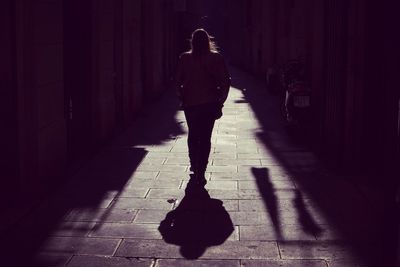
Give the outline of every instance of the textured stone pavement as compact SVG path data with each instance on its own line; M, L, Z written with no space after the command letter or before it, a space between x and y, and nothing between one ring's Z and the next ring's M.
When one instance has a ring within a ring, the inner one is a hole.
M180 246L164 240L158 228L169 212L178 207L184 196L189 176L186 139L186 128L183 112L176 110L177 103L173 96L167 95L144 112L131 128L113 141L95 157L76 172L66 187L56 192L51 203L43 204L42 213L35 215L24 231L28 233L40 229L39 241L27 249L35 250L34 256L37 266L233 266L288 266L329 267L379 266L373 262L377 245L375 236L379 236L376 208L348 178L332 175L321 167L318 160L307 147L290 139L287 135L280 118L279 97L270 95L257 81L236 70L232 70L233 86L223 112L224 117L216 122L212 139L213 143L207 175L208 182L206 188L211 198L221 200L234 229L222 244L206 246L197 259L188 259ZM197 226L205 233L212 232L213 224L201 223ZM43 223L51 213L53 219L47 225Z

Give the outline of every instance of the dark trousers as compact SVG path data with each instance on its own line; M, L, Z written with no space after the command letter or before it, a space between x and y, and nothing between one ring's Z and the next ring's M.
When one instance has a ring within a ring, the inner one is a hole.
M207 167L211 146L211 141L212 131L214 126L215 120L215 115L218 108L217 104L204 104L201 105L185 108L185 115L189 130L188 135L188 146L191 169L194 173L202 175L205 171Z

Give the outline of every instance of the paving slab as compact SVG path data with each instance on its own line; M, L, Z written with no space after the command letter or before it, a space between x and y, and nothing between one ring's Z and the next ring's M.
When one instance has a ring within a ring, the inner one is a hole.
M269 190L282 189L295 189L295 185L292 181L288 180L268 180L268 178L266 179L260 179L260 181L251 180L247 181L239 181L238 183L239 189L254 189L258 190L262 193L264 192L262 191L267 189L266 186L270 187Z
M123 197L114 199L114 201L112 205L113 209L131 209L129 210L136 209L164 209L169 210L172 208L172 204L168 202L168 199L150 199L134 198Z
M311 260L305 259L303 260L242 260L241 262L241 266L244 267L328 267L326 261L322 260Z
M36 254L34 260L33 258L34 266L47 267L65 267L72 257L72 255L65 254L47 253L39 253L37 256ZM13 266L11 262L8 266ZM5 264L4 261L3 264Z
M159 172L158 170L156 171L139 171L137 170L132 174L131 179L139 178L137 179L151 179L156 177Z
M256 241L257 240L261 241L286 240L296 240L294 241L300 240L304 241L305 240L316 240L315 234L305 232L301 225L288 225L290 224L282 225L274 225L273 222L265 225L259 226L261 225L246 225L240 226L240 240L252 240Z
M119 197L132 197L143 198L147 195L149 188L144 185L141 186L143 187L136 188L132 188L132 186L127 186L120 192ZM137 181L136 184L139 184Z
M210 154L209 158L212 159L235 159L237 158L237 154L236 153L232 151L233 152L218 152L212 151ZM223 137L226 138L226 136Z
M225 243L219 246L209 247L199 259L272 259L270 258L279 259L279 254L276 242L229 241L226 241ZM117 256L130 257L140 257L163 258L183 258L180 252L179 246L168 244L161 240L135 240L127 239L122 242L116 253Z
M158 229L159 224L155 224L145 223L147 224L132 223L128 224L124 223L100 223L90 232L89 236L94 237L130 238L147 239L162 239L161 235Z
M192 261L194 260L177 259L179 260L173 259L159 259L161 260L157 260L155 267L240 267L240 261L238 260L200 260Z
M230 165L235 166L241 165L256 166L261 166L261 160L257 159L213 159L212 161L212 165L215 166L226 166Z
M83 237L88 235L95 225L95 223L93 222L71 222L67 221L59 224L57 228L53 231L52 230L51 236L67 236L72 237L74 236L79 237Z
M171 179L176 180L176 179L187 180L191 177L189 175L190 173L186 171L182 172L182 171L177 172L169 171L160 171L157 177L157 179L161 181L162 180L167 182L168 183Z
M156 224L161 222L165 217L169 211L167 210L140 210L135 218L134 222L137 223L154 223Z
M187 158L187 153L183 152L149 152L146 156L146 158L181 158Z
M230 211L238 211L239 209L239 207L238 200L231 199L225 200L218 198L215 199L219 199L223 202L222 204L225 210ZM213 196L210 193L211 197Z
M355 267L353 266L362 267L366 267L381 266L385 266L383 262L383 259L381 263L375 263L371 261L367 261L358 259L349 260L351 259L332 259L334 260L328 259L327 262L328 266L331 267Z
M238 159L251 159L255 160L254 159L262 161L263 160L272 160L274 159L270 156L272 155L266 155L258 153L247 153L241 152L243 153L238 153L237 156Z
M177 165L183 165L187 166L190 165L189 158L187 157L168 157L164 163L164 164Z
M120 243L122 239L110 238L102 238L80 237L49 237L43 245L41 252L46 253L71 254L70 255L86 254L84 255L102 255L109 256L113 255Z
M237 182L235 181L226 181L210 180L212 181L208 181L205 187L209 190L213 189L226 190L237 190L238 188Z
M212 180L254 180L254 178L251 174L247 173L222 173L214 172L210 174L211 181Z
M150 165L141 165L138 167L138 171L148 171L153 172L156 170L160 171L173 172L184 172L187 170L187 166L178 165L158 164L157 165L153 164L148 164Z
M259 190L255 189L226 190L216 189L210 189L209 194L216 198L220 199L224 199L251 200L256 200L263 199L263 195ZM276 189L278 190L274 190L274 194L278 200L282 200L287 199L291 200L295 198L296 194L295 190L290 189L286 190L287 189Z
M262 212L242 211L230 211L229 214L231 218L234 225L244 226L244 225L253 227L262 225L265 226L269 225L269 227L272 223L270 218L267 214Z
M142 166L143 165L160 165L164 164L164 163L166 160L167 159L162 157L158 158L146 157L141 161L140 165Z
M178 178L160 179L158 177L154 179L136 179L132 180L127 183L122 191L122 192L129 191L133 191L135 190L139 192L138 197L142 197L142 194L146 192L145 197L147 194L147 190L145 189L154 188L179 188L181 184L182 180L182 179Z
M146 240L128 239L124 239L119 247L115 253L115 256L122 257L155 258L167 258L171 259L176 258L183 258L179 251L179 246L166 243L162 240Z
M135 216L137 212L136 210L132 210L110 209L95 209L89 208L87 209L76 209L71 211L64 219L65 221L78 222L131 222Z
M124 258L122 257L112 257L90 256L78 256L73 257L67 266L70 267L84 267L82 266L89 267L151 267L154 265L154 261L151 259Z
M336 259L354 260L355 255L353 253L353 249L349 244L337 242L311 241L294 241L292 242L278 242L279 248L281 255L282 259L317 259L338 260Z
M226 173L236 173L237 171L237 166L230 165L224 166L220 166L212 165L207 167L207 171L210 172L215 173L219 172Z

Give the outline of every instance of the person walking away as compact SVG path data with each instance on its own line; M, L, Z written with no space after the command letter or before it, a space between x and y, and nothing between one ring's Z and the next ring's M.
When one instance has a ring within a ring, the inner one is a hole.
M222 107L228 96L230 84L230 76L223 57L217 50L216 44L212 41L210 35L203 29L197 29L192 33L191 40L191 49L180 55L175 76L175 84L177 88L177 93L183 108L188 127L188 148L190 163L190 170L194 173L191 176L195 184L203 186L206 184L205 173L207 167L211 146L211 138L215 120L222 116Z

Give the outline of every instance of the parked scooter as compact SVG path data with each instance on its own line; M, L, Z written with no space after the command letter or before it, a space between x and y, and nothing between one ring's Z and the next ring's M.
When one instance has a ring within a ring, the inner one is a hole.
M311 91L308 85L305 80L305 73L304 66L302 62L298 60L290 60L282 69L281 75L281 79L282 87L285 92L285 97L283 105L283 111L285 120L290 128L303 128L308 127L311 120Z

